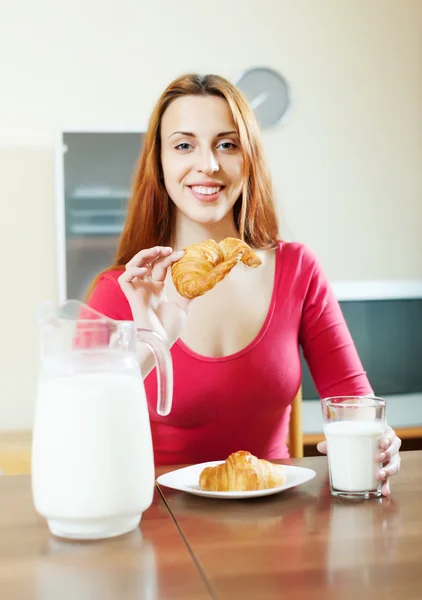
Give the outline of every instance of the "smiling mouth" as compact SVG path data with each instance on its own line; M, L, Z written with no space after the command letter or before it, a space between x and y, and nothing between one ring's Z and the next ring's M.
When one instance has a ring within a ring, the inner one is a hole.
M188 186L191 190L197 194L206 195L211 195L209 196L216 194L222 190L224 186L213 186L215 187L207 186L198 186L194 185L196 186Z

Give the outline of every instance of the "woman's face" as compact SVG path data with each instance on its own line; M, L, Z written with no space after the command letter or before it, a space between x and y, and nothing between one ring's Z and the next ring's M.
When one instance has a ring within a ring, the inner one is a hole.
M161 159L165 186L168 194L178 209L193 221L204 224L219 222L230 212L241 194L243 182L243 158L239 139L228 104L224 99L216 96L197 96L193 95L179 98L173 101L166 110L163 116L161 126Z

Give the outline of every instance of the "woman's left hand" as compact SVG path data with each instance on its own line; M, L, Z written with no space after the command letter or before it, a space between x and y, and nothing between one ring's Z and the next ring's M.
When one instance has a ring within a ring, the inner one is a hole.
M387 426L385 433L381 439L380 439L379 450L376 456L376 461L381 464L377 474L377 479L383 482L382 485L382 495L386 496L390 496L390 491L389 478L395 475L399 472L401 459L400 460L399 450L401 446L401 440L390 426ZM325 440L318 443L317 448L320 453L327 454L327 443Z
M380 463L380 469L377 474L377 478L383 482L382 487L382 494L389 497L390 493L389 477L396 475L400 469L401 458L400 460L399 450L401 446L401 440L390 426L387 426L384 436L380 439L380 449L376 456L376 460Z

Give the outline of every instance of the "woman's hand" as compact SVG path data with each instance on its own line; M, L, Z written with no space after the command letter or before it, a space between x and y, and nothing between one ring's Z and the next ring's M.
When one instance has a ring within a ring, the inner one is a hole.
M390 496L390 489L389 478L395 475L399 472L401 459L400 460L399 450L401 446L401 440L390 426L387 426L384 434L380 441L379 448L380 448L376 456L376 462L381 463L377 475L377 479L383 482L382 485L382 494L387 497ZM324 454L327 454L327 441L323 441L317 444L318 451Z
M165 293L165 281L167 272L171 265L183 257L184 252L173 252L171 247L158 247L140 251L128 262L124 271L118 280L119 284L129 303L135 324L139 328L151 329L167 340L170 346L177 340L186 322L188 308L191 301L177 295L177 300L169 301ZM147 364L142 364L144 377L154 364L149 359Z
M377 462L381 463L381 468L377 474L377 479L383 482L382 487L382 493L385 497L390 495L390 489L389 478L399 473L401 461L399 453L399 450L401 446L401 440L390 426L387 426L384 436L380 439L380 449L376 457Z

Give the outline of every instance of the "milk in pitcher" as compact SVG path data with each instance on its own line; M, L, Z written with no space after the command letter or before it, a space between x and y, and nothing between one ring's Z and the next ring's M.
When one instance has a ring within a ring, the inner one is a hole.
M131 530L138 524L142 514L151 504L154 486L154 463L148 411L141 375L135 373L96 371L48 378L40 381L36 408L32 472L36 510L47 518L52 532L72 538L72 527L76 537L105 537Z

